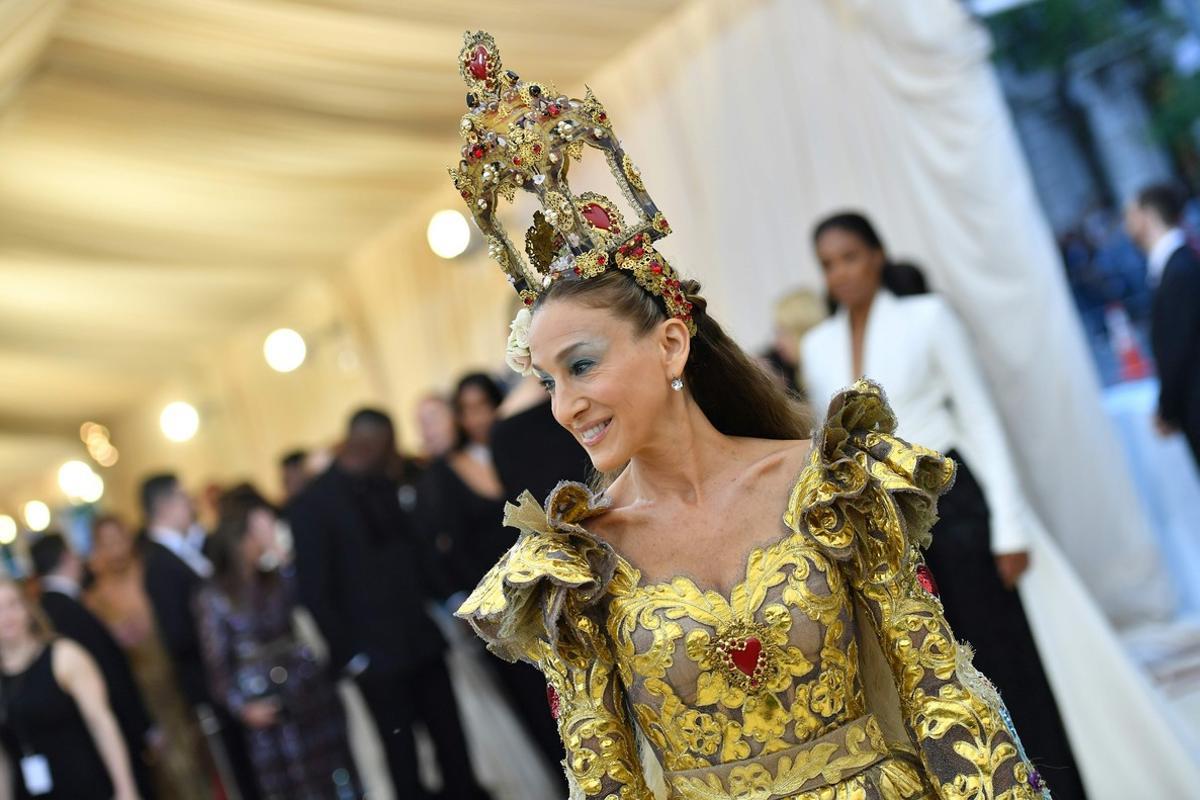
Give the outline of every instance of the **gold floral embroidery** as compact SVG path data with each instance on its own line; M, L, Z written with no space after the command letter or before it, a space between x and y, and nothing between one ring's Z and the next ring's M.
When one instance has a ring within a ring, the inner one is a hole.
M955 643L938 603L915 579L921 551L935 516L935 497L952 482L954 467L946 458L893 437L895 422L879 388L864 381L835 399L806 469L793 489L784 519L791 532L748 555L744 579L726 596L702 589L686 576L642 586L639 572L582 526L604 508L581 485L560 486L541 510L526 496L507 517L524 533L461 609L498 654L524 658L540 666L559 698L567 771L581 798L650 798L637 763L634 723L660 759L677 797L734 800L1035 800L1039 797L992 688L969 665L969 650ZM859 643L874 636L892 672L901 714L916 750L901 742L883 742L877 727L864 739L822 746L868 712L860 671ZM856 606L869 627L857 627Z

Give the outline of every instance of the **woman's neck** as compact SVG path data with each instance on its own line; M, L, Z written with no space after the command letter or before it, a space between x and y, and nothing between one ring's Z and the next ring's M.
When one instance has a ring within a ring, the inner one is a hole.
M0 663L6 672L13 673L23 671L33 659L41 647L42 642L31 636L25 636L9 641L0 641Z
M683 413L670 415L673 422L664 422L653 442L634 455L622 476L626 484L622 493L627 493L635 500L654 500L672 497L691 505L703 501L712 479L723 467L727 468L733 440L715 428L690 396L681 395L678 400L684 404Z

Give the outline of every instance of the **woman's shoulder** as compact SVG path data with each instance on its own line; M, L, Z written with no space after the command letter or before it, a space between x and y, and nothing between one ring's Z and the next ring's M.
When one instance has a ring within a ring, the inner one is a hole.
M825 421L814 437L810 461L793 488L785 517L786 524L841 560L851 558L866 538L872 538L873 550L899 557L911 543L926 547L930 528L936 518L936 499L952 486L956 465L944 455L895 437L897 422L882 387L868 380L861 380L833 397ZM862 520L871 520L871 532L866 530Z
M518 539L457 610L456 615L468 621L493 652L509 660L535 661L544 644L556 649L561 642L577 643L586 636L580 625L581 617L603 600L620 563L614 549L582 525L607 510L607 500L580 483L560 482L541 505L528 491L505 508L504 524L518 530Z

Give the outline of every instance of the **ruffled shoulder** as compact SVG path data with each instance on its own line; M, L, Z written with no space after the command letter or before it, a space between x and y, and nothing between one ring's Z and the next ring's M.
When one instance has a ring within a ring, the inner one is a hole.
M493 652L509 661L536 661L545 644L557 651L561 645L584 646L596 627L585 621L589 612L604 598L620 560L610 546L588 532L581 523L605 511L608 503L580 483L562 482L550 493L543 508L528 491L506 506L504 523L521 531L515 545L495 564L455 614L468 621Z
M925 548L930 541L930 529L936 520L936 499L953 485L956 466L953 461L940 453L909 443L893 435L898 423L881 387L864 378L833 397L823 427L815 434L810 463L792 490L784 520L789 527L806 536L836 560L847 561L857 557L863 567L872 569L886 565L897 569L912 543Z

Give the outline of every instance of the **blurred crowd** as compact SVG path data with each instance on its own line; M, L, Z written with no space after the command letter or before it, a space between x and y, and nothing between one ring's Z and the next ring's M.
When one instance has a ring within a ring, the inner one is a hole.
M22 793L60 798L354 798L364 796L364 782L351 749L339 683L357 688L373 721L396 798L535 797L512 776L523 765L493 762L480 777L481 746L464 718L486 692L523 733L549 794L562 797L561 749L541 676L531 667L487 657L451 613L511 544L514 532L501 526L504 504L525 490L544 498L559 480L588 480L589 464L584 450L557 421L539 378L477 372L462 376L449 393L426 394L415 409L420 455L401 454L395 424L385 411L365 407L349 416L342 439L326 453L295 450L279 461L282 495L272 499L250 484L223 487L198 499L172 474L149 475L141 485L141 519L96 518L86 559L53 531L31 545L32 580L0 582L0 719L11 782ZM999 422L965 330L915 265L893 261L871 221L852 212L821 220L811 239L826 282L824 292L791 292L775 304L776 338L760 362L800 399L822 400L863 373L880 379L913 439L957 457L959 481L945 503L929 560L954 630L975 645L977 663L1003 692L1029 749L1049 765L1056 797L1083 797L1067 740L1019 596L1012 588L1030 561L1021 527L1027 513ZM1157 189L1135 200L1127 225L1145 252L1178 226L1183 207ZM1182 415L1163 426L1195 427L1200 391L1186 388ZM1078 270L1078 242L1067 241L1067 269ZM1194 338L1184 368L1199 371Z

